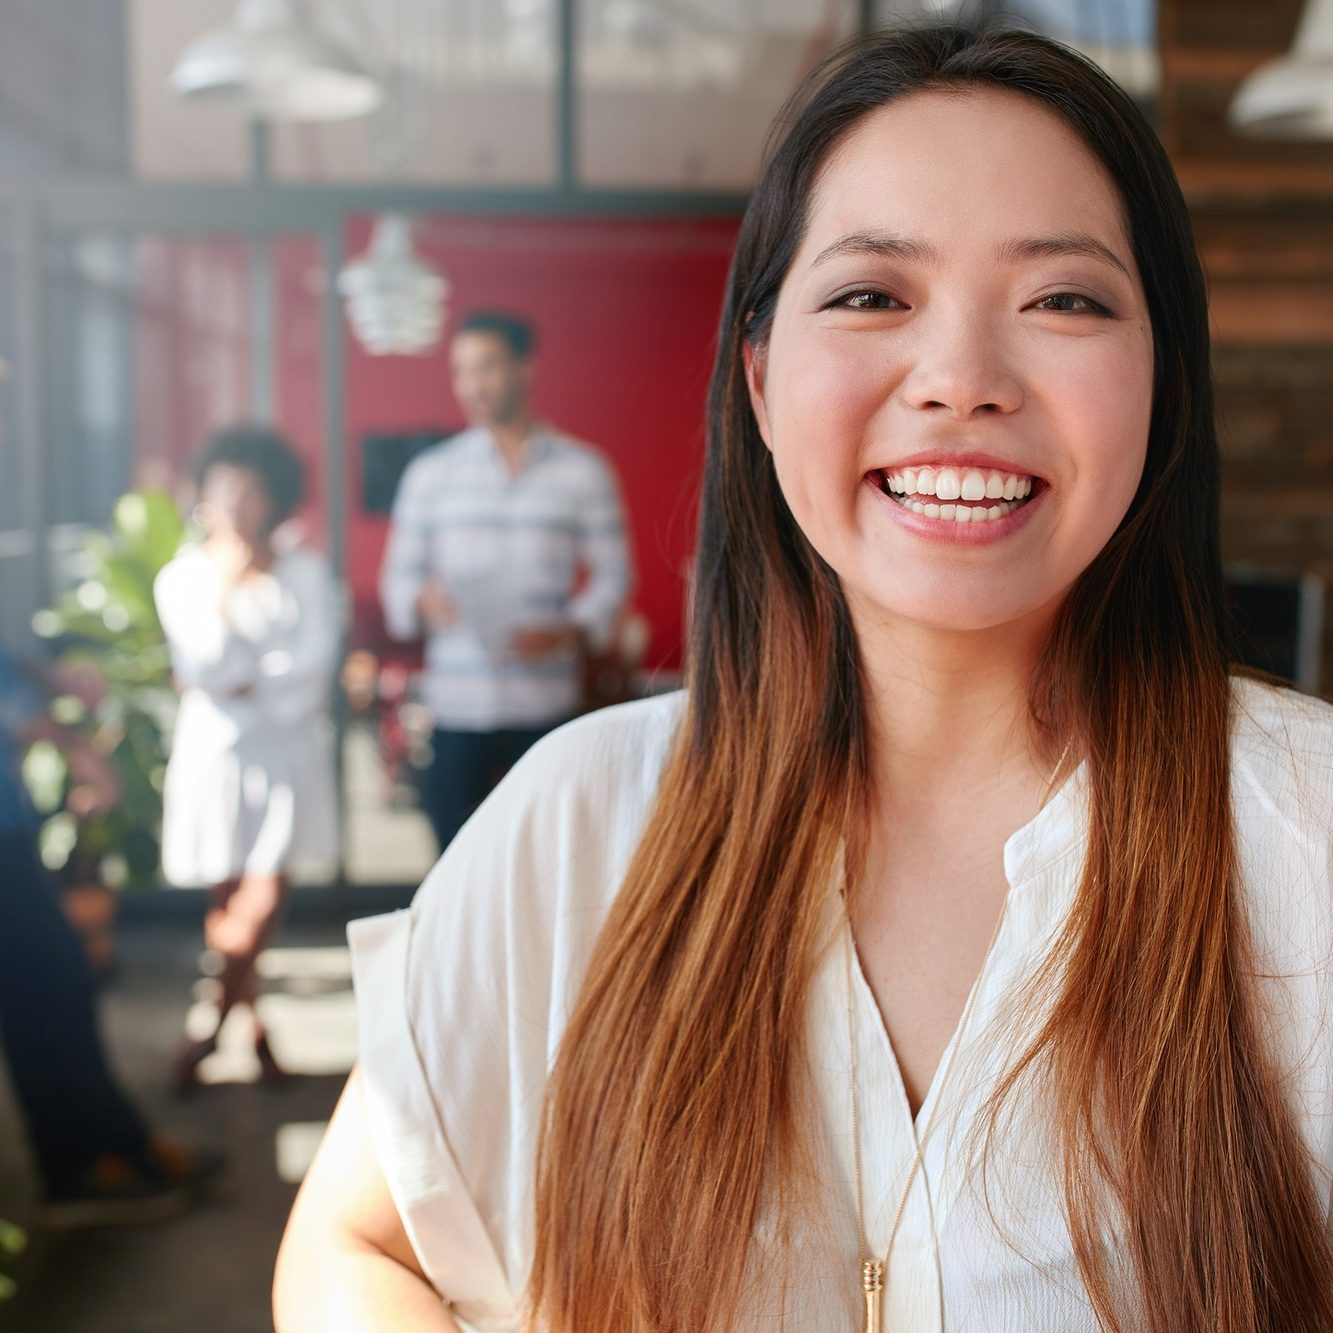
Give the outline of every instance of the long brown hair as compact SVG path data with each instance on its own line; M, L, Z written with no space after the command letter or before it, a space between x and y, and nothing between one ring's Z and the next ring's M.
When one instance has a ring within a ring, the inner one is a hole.
M1074 909L1041 978L1052 992L1048 1020L1000 1089L1000 1101L1025 1078L1041 1077L1055 1100L1066 1204L1077 1262L1099 1319L1117 1333L1289 1333L1333 1327L1333 1261L1305 1147L1262 1032L1228 799L1229 686L1217 523L1218 476L1204 287L1182 198L1160 144L1131 102L1090 63L1036 34L940 23L861 39L827 60L789 103L740 232L723 311L711 392L685 720L642 840L596 947L552 1074L538 1155L532 1309L552 1333L660 1333L728 1328L743 1297L756 1222L766 1208L793 1206L804 1164L805 1014L839 848L868 806L866 723L857 647L838 581L798 529L780 492L749 405L741 364L745 340L762 347L820 166L843 134L869 111L915 90L1001 86L1036 100L1073 128L1109 172L1122 201L1155 332L1154 401L1143 480L1122 526L1068 595L1031 686L1034 719L1086 757L1090 788L1089 845ZM1127 1307L1099 1242L1108 1200L1118 1211L1136 1284Z

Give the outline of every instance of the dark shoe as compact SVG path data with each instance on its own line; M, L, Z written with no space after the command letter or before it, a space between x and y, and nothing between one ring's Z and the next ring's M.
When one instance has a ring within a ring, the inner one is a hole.
M113 1152L100 1155L83 1178L51 1190L40 1216L41 1225L54 1229L147 1224L168 1220L184 1212L214 1184L227 1166L223 1153L156 1137L150 1141L147 1153L141 1159Z
M254 1050L260 1064L260 1072L261 1082L270 1086L284 1086L291 1081L291 1074L279 1064L273 1053L266 1034L261 1034L255 1039Z
M187 1096L199 1087L198 1066L217 1049L217 1040L215 1036L197 1040L186 1039L181 1042L173 1056L171 1070L171 1087L178 1096Z

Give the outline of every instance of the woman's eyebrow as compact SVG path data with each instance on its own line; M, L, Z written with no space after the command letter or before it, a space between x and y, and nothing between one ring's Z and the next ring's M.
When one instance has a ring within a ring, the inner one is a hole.
M896 258L923 264L939 263L940 253L929 244L884 230L867 230L851 233L839 238L820 251L811 262L812 269L834 258L846 256L858 257L867 256ZM1001 243L997 253L1000 261L1011 263L1051 257L1074 256L1089 258L1111 265L1127 277L1131 275L1126 265L1106 244L1085 233L1066 233L1057 235L1020 238Z
M811 267L817 267L833 258L843 256L870 256L899 258L921 263L930 263L938 261L938 252L928 244L912 240L892 232L877 230L868 230L849 234L836 240L822 250L811 262Z
M1069 233L1059 235L1024 238L1008 241L999 247L998 256L1001 262L1016 262L1035 259L1066 256L1075 256L1089 258L1109 264L1118 270L1127 278L1132 277L1126 265L1107 245L1090 235L1082 233Z

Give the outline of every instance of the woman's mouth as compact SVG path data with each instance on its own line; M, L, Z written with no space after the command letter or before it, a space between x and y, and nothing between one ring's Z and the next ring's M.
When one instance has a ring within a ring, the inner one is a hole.
M930 519L963 523L985 522L1007 516L1028 502L1039 479L1027 474L1002 472L992 469L926 465L922 467L875 471L880 488L902 507Z

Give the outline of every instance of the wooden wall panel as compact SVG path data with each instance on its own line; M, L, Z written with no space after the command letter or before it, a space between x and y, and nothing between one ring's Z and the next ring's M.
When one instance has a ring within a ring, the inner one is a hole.
M1230 125L1225 112L1241 81L1259 64L1290 49L1303 5L1299 0L1161 0L1158 13L1163 77L1159 128L1185 190L1209 284L1223 460L1223 538L1225 556L1286 570L1314 570L1333 583L1333 143L1285 143L1241 137ZM1333 692L1333 606L1327 606L1323 690Z

